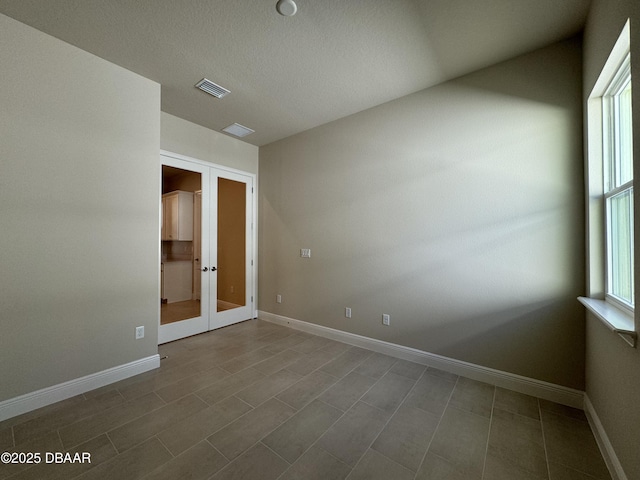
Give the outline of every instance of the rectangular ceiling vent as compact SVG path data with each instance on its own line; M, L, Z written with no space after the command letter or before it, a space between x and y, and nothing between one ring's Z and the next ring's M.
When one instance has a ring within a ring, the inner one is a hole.
M230 93L230 91L221 86L216 84L205 78L204 78L195 85L195 86L205 92L218 98L221 98L225 96Z
M249 128L244 126L237 123L235 123L226 127L222 131L238 137L243 137L250 134L256 132Z

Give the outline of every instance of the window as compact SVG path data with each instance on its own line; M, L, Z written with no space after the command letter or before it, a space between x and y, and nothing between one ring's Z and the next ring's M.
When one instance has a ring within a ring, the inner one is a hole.
M630 58L628 53L613 75L602 97L602 128L603 190L605 202L606 250L606 298L630 309L634 309L634 257L633 248L634 244L633 229L633 169L631 83Z
M640 329L640 314L637 320L634 309L634 235L632 121L632 100L630 48L630 21L627 20L589 96L587 106L587 186L587 296L579 297L579 301L594 315L632 347L636 346Z

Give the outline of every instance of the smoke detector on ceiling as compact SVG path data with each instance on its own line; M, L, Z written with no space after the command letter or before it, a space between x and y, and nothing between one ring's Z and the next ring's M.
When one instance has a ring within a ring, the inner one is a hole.
M276 5L276 10L277 8L278 13L284 16L294 16L297 11L297 6L293 0L279 0Z

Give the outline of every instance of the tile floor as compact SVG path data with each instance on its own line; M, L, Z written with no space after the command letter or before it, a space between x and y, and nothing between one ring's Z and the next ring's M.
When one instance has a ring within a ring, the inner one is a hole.
M610 478L583 412L395 358L258 320L254 320L161 346L161 368L0 423L0 451L33 452L90 452L91 463L0 465L0 479L259 479L349 479L518 480L589 480Z

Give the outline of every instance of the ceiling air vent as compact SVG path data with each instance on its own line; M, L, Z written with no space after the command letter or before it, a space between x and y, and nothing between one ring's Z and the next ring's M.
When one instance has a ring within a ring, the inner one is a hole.
M204 78L195 85L195 86L205 92L218 98L221 98L225 96L230 93L230 91L216 84L205 78Z
M239 137L243 137L252 133L254 133L254 130L236 123L232 124L221 130L232 135Z

